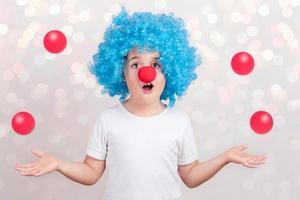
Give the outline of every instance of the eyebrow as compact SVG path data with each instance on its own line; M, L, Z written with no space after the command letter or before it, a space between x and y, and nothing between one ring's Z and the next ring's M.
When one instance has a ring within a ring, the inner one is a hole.
M134 56L130 58L127 62L129 62L134 59L137 58L141 58L138 56ZM159 57L154 57L151 59L159 60Z

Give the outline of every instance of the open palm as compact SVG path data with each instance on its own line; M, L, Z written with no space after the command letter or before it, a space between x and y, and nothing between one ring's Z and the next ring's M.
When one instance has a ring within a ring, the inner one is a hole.
M23 164L17 164L16 166L16 170L18 170L21 175L28 176L38 176L49 173L57 169L58 167L58 159L55 157L36 149L34 149L35 150L32 150L33 155L34 155L40 158L39 159L31 163Z
M233 147L226 151L225 154L226 155L229 162L240 163L247 167L254 168L258 165L261 164L265 163L264 160L268 157L261 155L255 155L243 152L247 147L246 143L242 145L235 147Z

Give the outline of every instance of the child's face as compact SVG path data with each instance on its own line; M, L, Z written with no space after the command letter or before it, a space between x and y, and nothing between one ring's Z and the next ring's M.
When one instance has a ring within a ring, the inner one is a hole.
M133 48L127 55L126 65L124 70L124 74L128 89L132 97L137 100L147 103L151 103L155 101L160 101L160 97L162 93L165 86L166 81L163 73L162 72L162 67L159 61L159 56L160 56L158 52L149 52L139 53L137 49ZM153 84L152 93L146 93L143 88L146 82L141 81L138 76L138 72L140 68L145 66L152 66L156 70L156 74L155 78L151 83Z

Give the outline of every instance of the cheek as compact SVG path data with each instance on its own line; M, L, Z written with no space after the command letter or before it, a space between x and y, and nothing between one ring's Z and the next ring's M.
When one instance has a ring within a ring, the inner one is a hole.
M166 81L166 80L163 74L158 74L157 77L157 81L161 90L162 89L165 87Z
M138 81L136 76L137 76L134 71L129 70L129 71L126 72L126 81L129 88L135 89L137 87Z
M128 78L131 83L135 83L136 84L138 80L137 81L137 76L134 71L131 71L130 73L129 71Z

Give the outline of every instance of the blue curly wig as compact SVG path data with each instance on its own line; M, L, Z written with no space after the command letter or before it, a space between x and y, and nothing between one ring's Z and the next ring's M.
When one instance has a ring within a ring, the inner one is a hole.
M159 100L165 100L169 99L169 107L175 106L175 94L179 97L185 95L189 85L198 77L194 69L201 64L201 56L196 53L196 48L190 46L188 40L188 33L184 26L184 21L180 18L176 18L172 12L168 15L164 14L153 14L149 12L135 12L130 16L122 5L121 12L112 18L112 22L109 27L105 30L103 42L99 44L97 53L93 55L93 59L89 67L89 71L96 76L98 83L104 86L102 94L107 93L111 96L120 95L119 101L123 103L126 99L129 93L123 72L125 65L127 55L131 49L135 47L140 51L158 51L160 55L159 59L162 66L162 71L166 80L166 84Z

